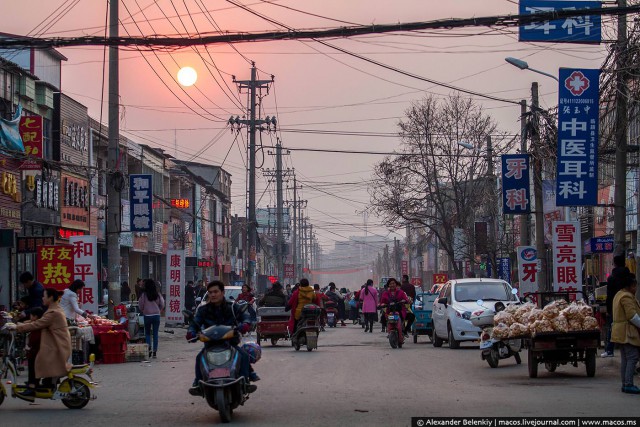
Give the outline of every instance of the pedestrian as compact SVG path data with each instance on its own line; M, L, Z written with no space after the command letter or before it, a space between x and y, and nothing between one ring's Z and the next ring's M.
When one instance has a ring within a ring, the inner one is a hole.
M292 293L291 284L286 284L285 288L285 292L287 299L290 298L290 297Z
M204 286L203 280L198 280L197 285L195 289L195 305L196 309L201 303L207 294L207 290Z
M611 341L617 344L621 354L621 372L622 386L621 390L623 393L640 394L640 388L634 385L634 377L636 365L640 357L640 304L635 296L637 288L637 282L634 277L630 277L625 283L625 285L616 295L613 302L613 324L611 336Z
M144 289L138 301L140 310L144 317L145 337L146 342L149 348L149 357L156 358L158 346L158 335L160 324L160 314L165 305L163 297L158 293L155 281L151 279L144 279Z
M121 284L121 302L131 301L131 289L127 281L123 281Z
M43 303L47 308L42 317L36 321L16 325L12 324L4 326L8 329L23 333L41 330L40 350L35 359L35 378L43 378L43 387L54 388L53 378L65 377L70 367L68 361L72 352L71 339L65 315L58 302L60 294L55 288L45 288L43 295ZM20 395L31 400L35 394L35 390L28 388Z
M186 285L185 288L185 294L184 298L186 310L193 311L195 310L195 295L196 289L192 280L189 280Z
M373 284L373 280L368 279L364 287L360 292L359 299L362 303L362 310L364 314L365 322L365 328L364 332L372 333L373 329L373 323L377 321L378 293Z
M136 281L135 288L136 300L139 300L142 293L143 293L144 289L143 281L141 278L137 278Z
M27 386L32 389L36 389L39 384L39 380L35 374L35 363L36 357L39 351L41 338L41 330L35 330L30 332L28 338L27 358L28 364L28 379ZM44 313L43 309L39 307L36 307L31 310L30 317L30 321L34 322L41 318Z
M629 281L632 276L629 270L625 265L625 259L623 255L616 255L613 259L614 267L611 274L607 280L606 317L606 324L607 328L606 339L605 352L600 355L604 358L614 356L614 345L611 341L613 314L612 304L617 292L627 286Z
M77 279L66 289L65 289L59 302L60 307L62 308L68 321L75 322L76 314L78 314L86 318L89 314L80 308L78 302L78 292L85 287L85 283L81 280Z
M411 298L411 301L415 300L416 295L415 286L409 282L409 276L405 274L402 278L401 290L405 292L405 294Z
M44 286L39 282L35 280L33 275L29 272L24 272L19 276L19 281L24 287L28 293L29 301L28 306L24 312L24 317L29 316L31 308L39 307L46 311L47 309L43 302L44 290Z

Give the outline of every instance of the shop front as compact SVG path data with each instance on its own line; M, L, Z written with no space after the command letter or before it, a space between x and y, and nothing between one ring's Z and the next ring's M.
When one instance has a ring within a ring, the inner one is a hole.
M20 208L22 199L21 194L20 175L14 172L18 169L20 162L14 159L2 156L0 159L0 201L0 311L9 307L10 302L16 299L15 288L11 285L15 283L14 279L16 275L14 270L15 260L14 252L15 244L15 235L21 231L21 210Z

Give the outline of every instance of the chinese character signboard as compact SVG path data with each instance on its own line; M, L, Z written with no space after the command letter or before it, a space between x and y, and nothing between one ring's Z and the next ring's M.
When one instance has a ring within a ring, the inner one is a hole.
M85 283L85 287L80 290L79 301L84 310L88 310L94 313L98 313L98 305L99 301L98 286L97 249L97 236L84 235L86 236L73 236L69 238L73 250L74 264L74 279L81 280Z
M530 212L530 197L529 158L528 154L517 154L513 155L502 155L502 160L503 214L526 214Z
M553 266L554 292L568 292L581 290L582 279L581 258L580 223L576 221L572 222L553 222Z
M53 236L37 237L25 237L17 236L17 244L16 253L36 253L36 248L42 246L51 246L55 244L55 239Z
M401 271L402 275L408 275L408 261L404 261L404 259L401 263Z
M433 276L433 284L442 284L447 282L448 280L448 275L445 273L434 273Z
M601 17L597 15L575 16L537 22L530 22L519 26L519 41L550 42L581 43L599 43L601 39ZM520 0L519 9L519 15L527 15L564 10L598 9L602 7L600 2L594 1L586 1Z
M538 290L537 280L538 274L538 267L537 253L535 248L531 246L518 246L517 251L518 277L519 283L519 295L523 296L527 293L537 292Z
M170 322L183 322L182 308L184 304L184 298L183 293L185 273L185 250L167 250L167 270L166 277L167 291L166 320Z
M510 258L506 257L504 258L497 258L498 270L498 278L503 280L511 284L511 265Z
M41 163L34 159L43 159L43 118L40 116L24 116L20 118L19 127L27 158L19 168L23 170L41 170Z
M599 106L599 69L573 69L561 68L559 75L558 134L558 150L557 173L556 202L557 206L593 206L597 204L598 188L598 165L597 161Z
M152 213L153 190L152 183L152 175L148 174L134 174L130 176L130 226L132 232L151 232L153 228Z
M284 278L295 278L294 275L294 265L292 264L284 264Z
M189 199L185 199L181 198L183 199L171 199L171 206L177 208L182 208L180 209L189 208L190 206L190 201Z
M584 245L584 254L605 253L612 253L614 245L614 240L613 236L605 236L603 237L597 237L591 238L586 241Z
M36 279L42 283L45 288L52 287L57 290L62 291L70 286L74 279L74 267L73 246L67 245L58 245L56 246L43 246L37 247L37 272Z

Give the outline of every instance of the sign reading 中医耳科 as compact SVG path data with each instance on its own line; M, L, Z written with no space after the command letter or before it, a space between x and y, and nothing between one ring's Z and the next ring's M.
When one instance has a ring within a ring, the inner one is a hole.
M596 69L575 69L561 68L559 74L558 135L556 192L556 206L592 206L597 205L598 188L598 164L597 153L598 149L599 109L599 79L600 71Z
M503 214L526 214L530 212L530 195L529 164L529 154L515 154L513 155L502 155L502 160Z
M167 250L167 264L166 279L167 289L166 320L173 322L183 322L184 318L182 313L182 309L184 304L183 285L185 277L185 250Z
M130 231L135 232L151 232L153 229L152 212L153 190L151 174L132 174L130 177L130 216L131 220L130 227Z
M574 43L601 43L601 16L586 14L542 21L525 23L519 26L519 41ZM519 14L524 16L534 14L566 10L598 9L602 7L602 3L597 1L555 0L520 0L519 7Z

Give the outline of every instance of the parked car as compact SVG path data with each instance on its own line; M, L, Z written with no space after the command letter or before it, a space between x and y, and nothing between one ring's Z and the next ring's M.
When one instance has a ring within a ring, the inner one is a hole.
M450 348L454 349L459 348L461 341L476 341L480 338L481 329L473 325L470 320L471 313L478 309L477 300L496 302L500 300L504 303L518 301L518 297L511 292L512 288L507 282L497 279L467 278L450 280L443 286L438 297L434 302L432 315L434 324L433 343L435 347L441 347L444 341L448 342Z

